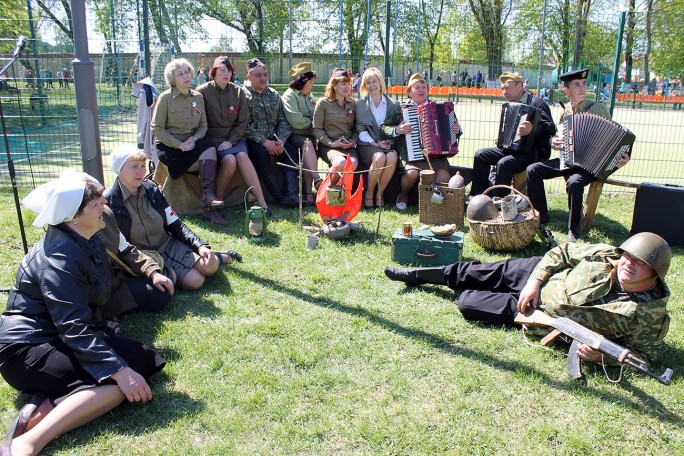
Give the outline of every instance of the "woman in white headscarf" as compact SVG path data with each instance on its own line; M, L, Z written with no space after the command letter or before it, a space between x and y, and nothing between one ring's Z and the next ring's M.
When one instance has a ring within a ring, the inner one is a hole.
M140 249L157 251L162 257L164 264L164 274L172 279L181 289L194 290L202 287L206 278L215 274L220 264L233 261L243 261L241 255L231 250L224 252L213 251L208 243L197 236L175 213L159 188L155 183L144 179L146 172L146 155L134 146L119 146L110 153L110 167L118 175L113 185L105 191L106 202L113 212L120 230L126 240Z
M0 373L9 385L33 396L12 421L8 430L8 440L0 445L0 454L36 454L57 436L91 421L125 401L145 403L153 397L146 379L161 370L165 363L153 350L139 342L117 336L115 328L108 326L103 317L110 294L109 264L102 238L96 233L104 228L103 213L105 203L102 185L89 175L72 173L41 186L26 197L23 202L26 207L38 213L33 226L41 227L48 225L46 233L23 259L10 293L6 309L2 314L0 326Z

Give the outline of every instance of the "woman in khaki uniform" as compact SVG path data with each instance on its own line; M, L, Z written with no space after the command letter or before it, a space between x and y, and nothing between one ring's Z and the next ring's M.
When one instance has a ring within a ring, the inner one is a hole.
M292 67L288 75L293 78L288 88L282 96L283 106L286 118L292 129L292 134L289 139L297 148L301 149L307 144L306 150L303 151L303 162L304 168L312 170L317 169L316 141L313 133L312 122L316 101L311 93L317 74L311 68L311 62L301 62ZM313 205L314 199L311 192L312 181L316 190L322 180L317 172L304 173L304 194L307 204Z
M215 59L213 66L208 72L212 80L198 87L197 91L204 97L208 126L207 139L212 140L220 161L220 166L217 175L216 192L218 196L222 198L234 173L238 168L248 187L252 187L257 203L269 213L270 211L264 197L256 171L248 155L246 143L244 137L249 119L249 110L243 89L232 83L234 79L234 68L228 58L223 55ZM216 223L227 224L226 220L217 212L213 212Z
M384 206L383 194L396 169L398 158L397 152L393 148L394 141L391 136L385 134L380 128L391 112L399 106L386 95L387 91L380 71L376 68L369 68L362 76L359 89L361 97L356 104L356 124L359 135L359 145L358 149L360 161L369 168L368 183L365 193L364 206L369 209ZM377 197L374 201L374 192L377 185Z
M319 100L314 111L313 120L314 135L319 144L319 151L327 158L331 165L330 172L339 172L343 170L347 155L350 155L354 171L358 165L358 154L356 148L358 137L354 129L355 117L354 109L355 101L350 97L351 77L351 72L343 69L335 69L332 74L327 84L324 98ZM337 178L333 178L333 183L337 182Z
M212 142L206 139L207 121L203 96L198 92L190 89L194 72L192 65L185 59L174 59L166 65L164 72L165 81L172 87L161 93L157 100L151 126L156 142L159 160L168 167L169 175L175 179L188 171L195 171L198 167L201 187L203 195L201 202L209 209L217 209L224 206L223 201L216 197L215 190L217 163L216 151Z

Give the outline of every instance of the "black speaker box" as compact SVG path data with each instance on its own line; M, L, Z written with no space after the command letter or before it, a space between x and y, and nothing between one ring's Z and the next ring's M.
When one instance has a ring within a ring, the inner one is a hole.
M684 187L679 185L643 183L637 190L631 231L631 235L646 231L655 233L661 236L672 246L684 246Z

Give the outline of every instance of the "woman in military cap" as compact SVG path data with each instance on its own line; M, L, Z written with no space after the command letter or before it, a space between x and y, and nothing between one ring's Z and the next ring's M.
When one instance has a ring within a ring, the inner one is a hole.
M302 149L307 145L303 153L303 167L310 170L317 170L316 141L313 132L312 122L316 102L311 92L318 73L312 71L311 62L300 62L291 68L289 75L292 79L282 97L285 116L292 128L292 134L289 139L297 148ZM314 171L303 173L305 203L313 205L312 182L316 190L323 180L318 173Z

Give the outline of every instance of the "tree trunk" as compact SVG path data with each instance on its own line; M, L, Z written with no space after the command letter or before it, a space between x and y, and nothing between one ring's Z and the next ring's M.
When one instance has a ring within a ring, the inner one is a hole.
M625 63L626 67L625 84L632 84L633 51L634 45L634 31L636 23L635 4L635 0L630 0L630 9L627 15L627 28L625 42Z
M575 36L575 42L573 58L573 68L578 69L581 64L581 60L584 42L586 35L586 24L591 4L591 0L578 0L576 19Z

